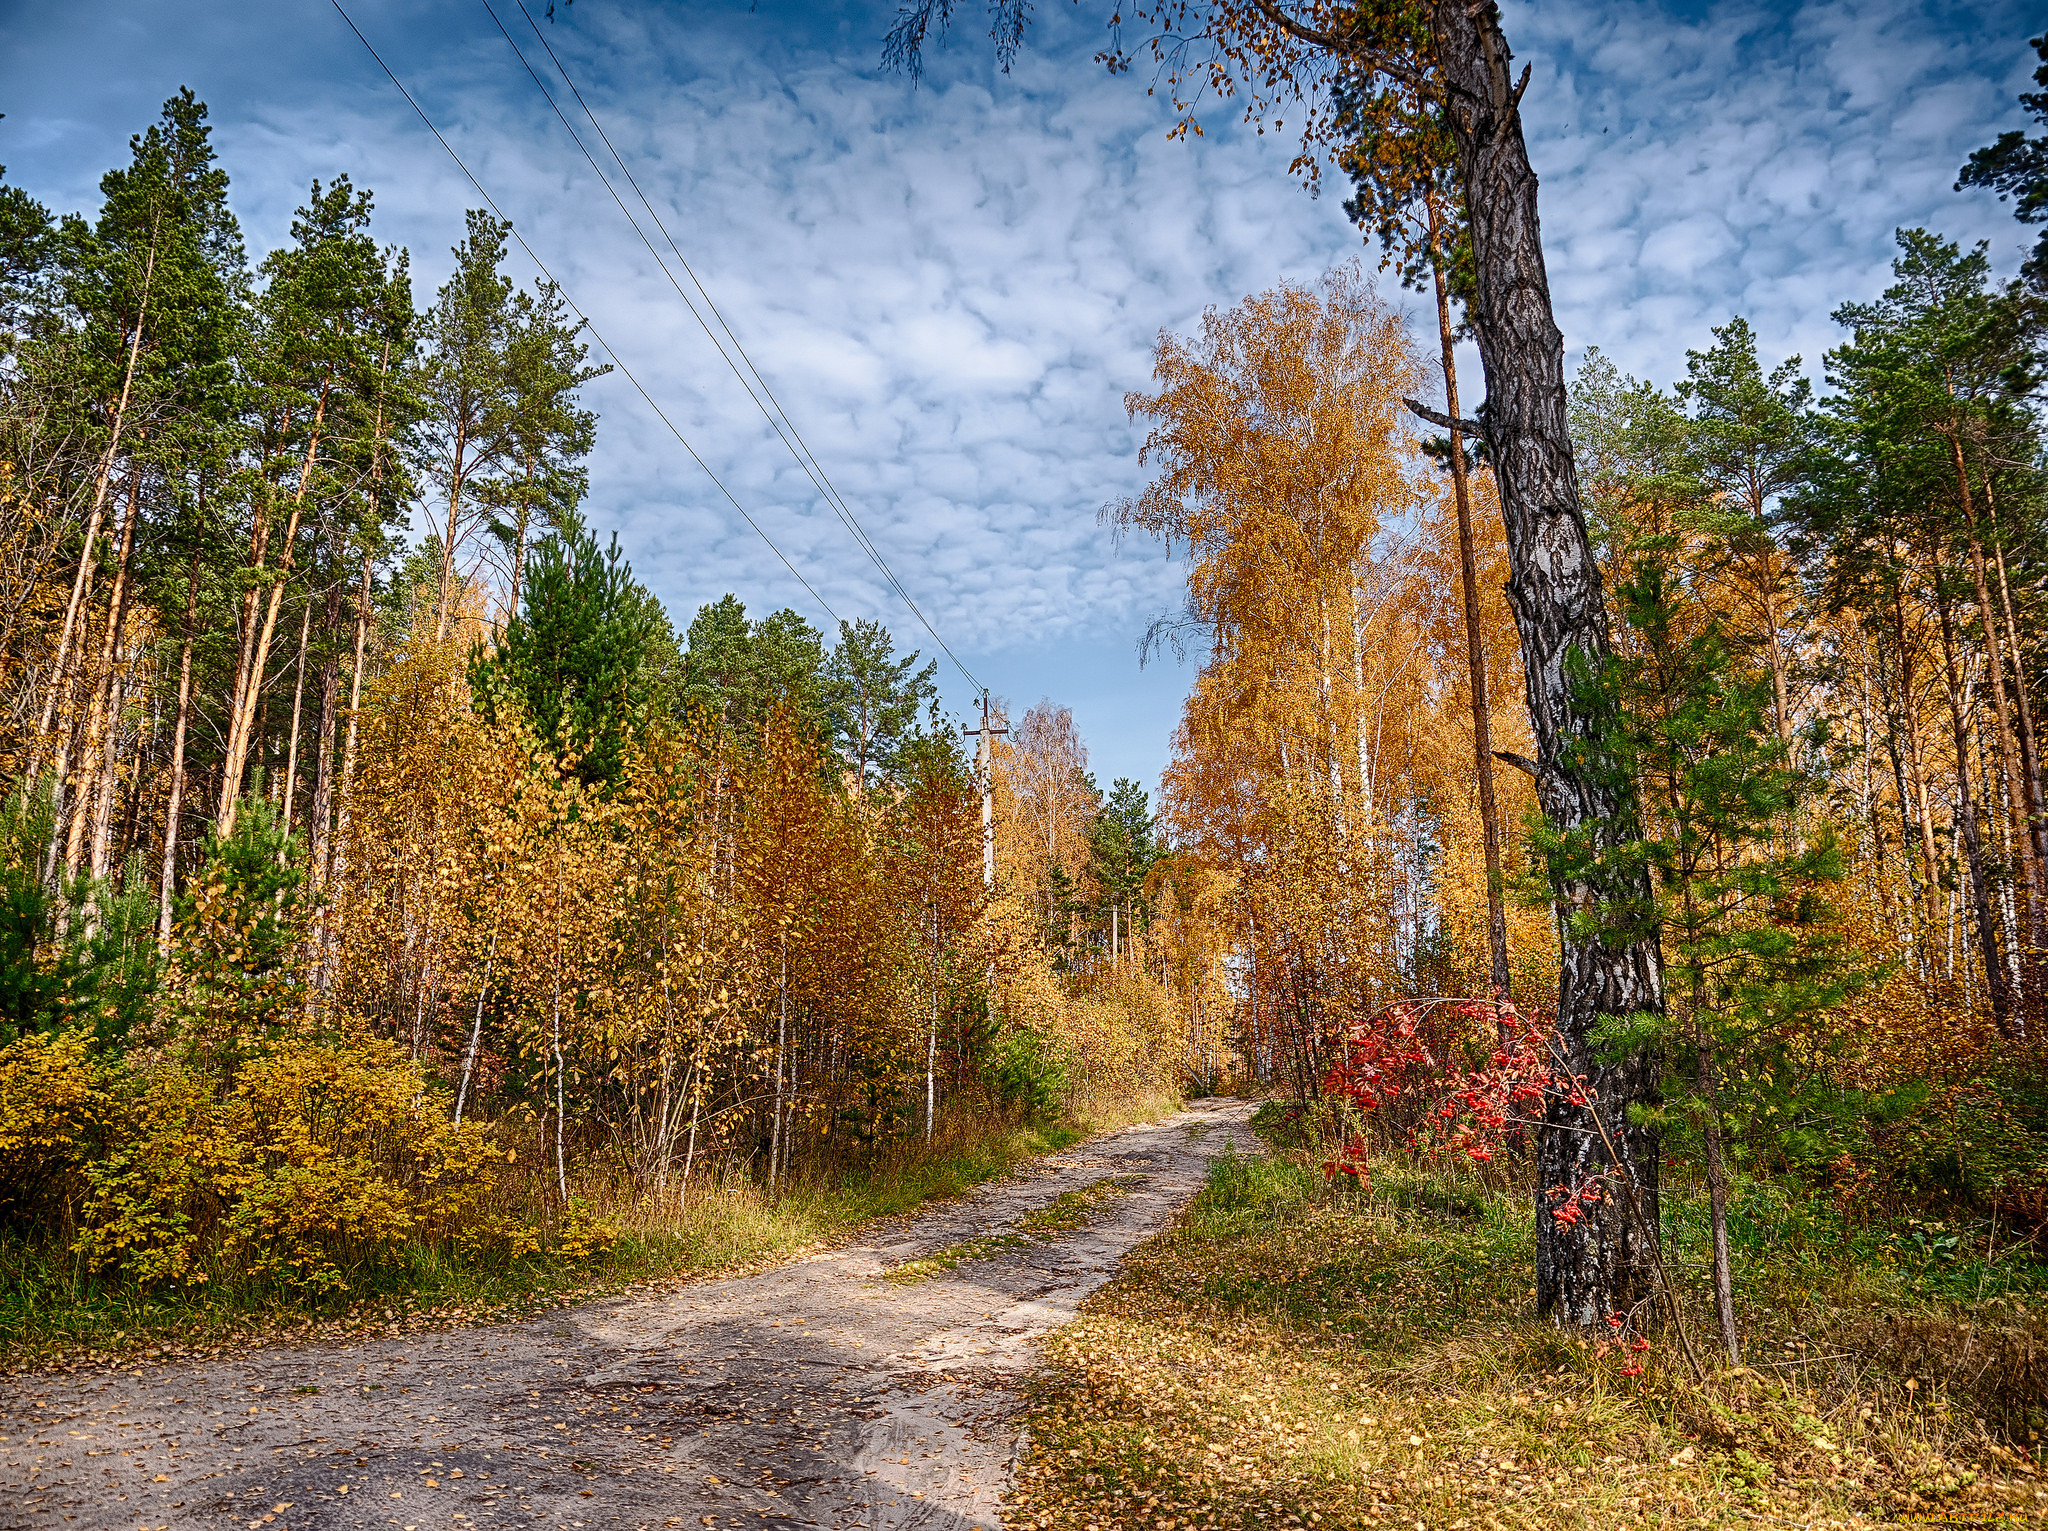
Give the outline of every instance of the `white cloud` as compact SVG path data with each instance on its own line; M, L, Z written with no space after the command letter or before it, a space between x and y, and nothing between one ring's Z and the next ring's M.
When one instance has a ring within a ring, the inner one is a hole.
M1094 512L1142 481L1121 395L1147 384L1152 337L1286 277L1306 278L1360 248L1332 194L1313 202L1284 176L1287 146L1215 123L1200 143L1169 143L1162 103L1091 65L1101 14L1046 5L1013 77L994 76L971 24L944 47L922 89L873 69L889 6L823 12L609 0L565 10L549 33L686 253L844 493L933 620L984 678L1023 703L1045 693L1075 700L1103 776L1157 772L1182 675L1137 669L1132 645L1151 613L1176 602L1177 572L1154 548L1113 549ZM1628 369L1668 383L1712 324L1744 311L1772 355L1799 350L1817 370L1833 305L1883 285L1894 224L1920 222L1993 243L2008 264L2023 240L2003 207L1949 190L1966 152L2015 119L2029 19L2018 4L1964 7L1924 0L1683 8L1526 0L1509 8L1509 34L1537 72L1526 103L1559 318L1572 351L1598 343ZM189 82L209 101L253 248L279 240L309 178L345 172L377 192L382 233L412 248L424 301L475 196L332 13L316 7L194 7L182 0L94 0L11 10L0 23L6 101L0 153L12 176L61 208L90 206L95 180L173 88ZM922 636L780 449L475 4L361 0L357 19L691 441L842 615L880 615L909 643ZM592 507L679 618L731 588L758 608L809 601L618 377L592 389L603 415Z

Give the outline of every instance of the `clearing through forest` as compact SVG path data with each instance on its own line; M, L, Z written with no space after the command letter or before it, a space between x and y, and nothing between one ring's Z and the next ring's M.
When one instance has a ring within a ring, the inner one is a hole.
M1226 1145L1256 1153L1245 1101L1207 1101L1156 1124L1126 1129L1045 1157L963 1199L872 1227L864 1240L755 1274L557 1310L521 1323L338 1344L268 1348L208 1362L13 1378L0 1405L0 1525L50 1531L96 1528L399 1528L403 1531L482 1531L489 1526L927 1528L995 1527L1016 1451L1016 1385L1034 1364L1036 1340L1067 1321L1134 1245L1165 1227Z

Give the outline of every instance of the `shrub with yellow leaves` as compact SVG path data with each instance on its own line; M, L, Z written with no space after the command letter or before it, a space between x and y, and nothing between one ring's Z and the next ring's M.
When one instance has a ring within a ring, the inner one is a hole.
M32 1032L0 1050L0 1220L9 1221L34 1215L46 1202L59 1201L78 1173L80 1152L102 1118L105 1102L105 1068L93 1055L90 1036L78 1031L51 1036Z
M492 1166L510 1158L492 1145L487 1127L452 1124L443 1093L430 1089L424 1071L394 1042L360 1034L336 1040L289 1039L245 1062L227 1088L189 1064L165 1057L139 1071L121 1093L118 1146L85 1169L90 1188L76 1250L90 1265L144 1282L204 1282L226 1271L303 1293L335 1292L396 1255L408 1241L517 1252L533 1247L524 1229L509 1226L491 1212Z

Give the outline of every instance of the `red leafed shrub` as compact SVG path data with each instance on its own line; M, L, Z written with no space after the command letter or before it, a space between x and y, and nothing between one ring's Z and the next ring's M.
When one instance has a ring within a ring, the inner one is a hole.
M1540 1118L1546 1091L1561 1086L1577 1092L1577 1082L1560 1080L1554 1071L1555 1031L1549 1020L1519 1011L1512 1003L1463 998L1399 1000L1352 1022L1340 1039L1340 1058L1321 1082L1324 1095L1355 1109L1362 1124L1377 1124L1377 1135L1412 1150L1459 1152L1476 1161L1490 1160L1507 1136ZM1364 1179L1367 1148L1364 1129L1351 1133L1324 1166L1325 1174ZM1495 1040L1489 1056L1475 1066L1451 1061L1470 1054L1470 1038L1491 1035ZM1557 1215L1578 1214L1576 1203Z

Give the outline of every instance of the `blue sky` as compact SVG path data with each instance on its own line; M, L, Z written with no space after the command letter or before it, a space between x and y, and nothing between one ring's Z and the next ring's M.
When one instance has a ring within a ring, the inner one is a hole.
M877 544L946 639L983 681L1020 708L1043 695L1073 705L1099 776L1157 781L1189 674L1167 662L1140 670L1135 643L1151 615L1176 602L1180 574L1154 547L1113 547L1096 511L1143 482L1121 396L1147 384L1153 337L1284 279L1307 279L1362 249L1333 195L1314 200L1286 177L1287 146L1215 120L1198 143L1169 143L1166 105L1091 64L1110 5L1044 0L1015 72L995 74L972 6L918 88L876 68L890 5L576 0L548 33L709 289ZM1507 34L1536 74L1524 101L1559 320L1573 355L1598 344L1632 373L1669 383L1713 324L1746 313L1771 360L1796 351L1817 371L1835 305L1884 285L1894 226L1923 223L1962 239L1988 238L2001 270L2014 267L2027 235L1991 198L1949 189L1967 151L2021 121L2014 98L2031 71L2027 6L1895 0L1799 4L1559 2L1508 7ZM411 249L421 301L441 279L472 193L325 0L0 0L0 164L54 209L89 209L98 177L181 84L207 100L253 256L281 240L310 179L344 173L376 193L380 236ZM478 0L356 0L349 10L552 268L704 456L842 617L879 616L909 645L932 647L775 442L521 70ZM679 620L731 589L759 613L784 604L831 623L616 376L590 390L602 419L590 511ZM947 701L964 710L970 688L949 672Z

